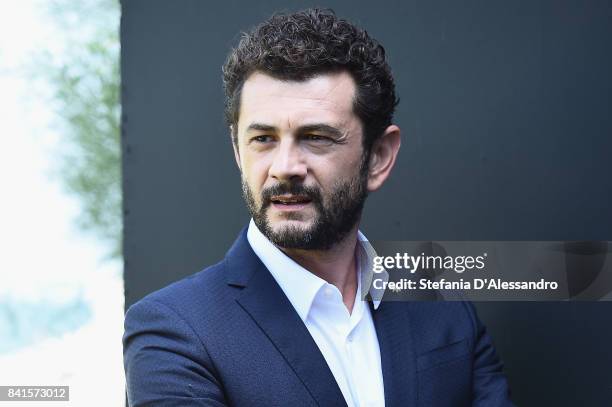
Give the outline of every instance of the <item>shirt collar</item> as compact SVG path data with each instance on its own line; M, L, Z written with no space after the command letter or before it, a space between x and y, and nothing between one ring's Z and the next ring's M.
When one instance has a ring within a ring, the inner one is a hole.
M251 219L247 233L247 238L253 250L275 279L303 321L305 321L307 317L314 299L317 294L326 281L305 269L285 254L266 238ZM371 265L372 259L376 254L364 235L358 231L358 243L356 252L360 283L360 287L371 287L370 292L373 299L374 309L377 309L380 303L381 294L375 291L371 285L372 273L364 272L372 269Z

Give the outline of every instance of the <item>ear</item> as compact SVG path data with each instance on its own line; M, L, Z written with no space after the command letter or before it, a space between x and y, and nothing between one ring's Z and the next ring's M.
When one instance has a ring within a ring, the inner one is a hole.
M237 132L235 129L234 125L230 125L230 136L233 149L234 153L235 160L239 170L241 170L240 153L239 154L238 139Z
M400 128L395 125L391 125L385 129L382 136L374 143L370 154L369 165L367 189L371 192L378 190L383 184L389 176L393 167L401 145Z

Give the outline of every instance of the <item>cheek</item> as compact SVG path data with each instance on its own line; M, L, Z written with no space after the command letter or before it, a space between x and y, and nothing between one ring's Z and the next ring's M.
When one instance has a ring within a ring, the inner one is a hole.
M266 164L264 159L254 159L251 157L246 157L243 159L242 176L247 182L249 186L253 192L258 194L261 190L267 178L268 173Z
M318 174L322 184L329 188L339 182L345 182L357 176L361 166L361 157L342 155L320 164Z

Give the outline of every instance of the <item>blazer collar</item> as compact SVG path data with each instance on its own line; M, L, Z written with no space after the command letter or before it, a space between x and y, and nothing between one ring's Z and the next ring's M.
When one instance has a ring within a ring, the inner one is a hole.
M245 287L256 270L263 266L263 265L252 249L247 239L247 227L245 226L240 232L236 240L226 254L225 258L227 277L227 283L232 286Z
M315 400L320 406L346 406L346 402L321 352L301 319L278 284L253 251L246 237L245 227L226 256L228 284L235 286L244 287L236 300L276 347Z

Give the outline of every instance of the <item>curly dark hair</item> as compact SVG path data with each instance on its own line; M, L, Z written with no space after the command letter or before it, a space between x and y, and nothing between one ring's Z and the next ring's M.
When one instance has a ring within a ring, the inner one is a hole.
M241 90L245 81L253 72L258 71L280 79L302 81L323 73L339 71L349 71L356 83L356 96L354 102L354 112L361 120L364 131L363 144L364 150L368 156L373 143L391 123L395 107L398 102L395 93L395 87L390 68L385 58L385 49L364 30L336 16L333 10L316 8L301 11L291 14L276 14L247 33L243 33L238 46L231 51L223 67L223 79L226 97L225 104L226 121L235 129L238 119Z

